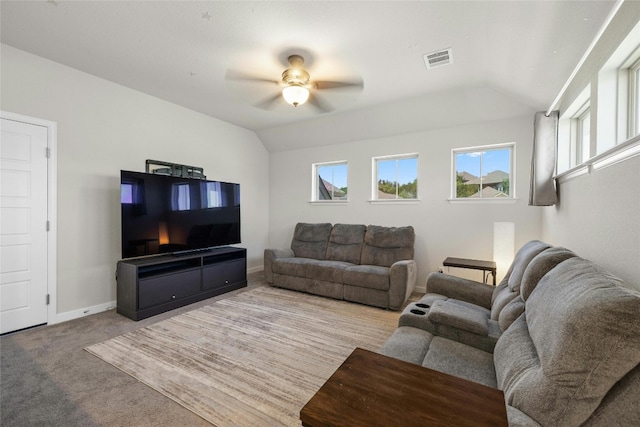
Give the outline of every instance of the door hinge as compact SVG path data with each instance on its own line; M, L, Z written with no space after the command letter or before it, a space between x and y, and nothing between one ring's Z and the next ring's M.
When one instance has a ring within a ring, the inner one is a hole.
M46 297L46 305L49 305L50 303L50 294L47 294Z
M46 230L47 232L50 231L50 221L47 220L46 223Z
M49 159L51 155L51 151L49 147L46 147L45 150L45 156L48 160Z

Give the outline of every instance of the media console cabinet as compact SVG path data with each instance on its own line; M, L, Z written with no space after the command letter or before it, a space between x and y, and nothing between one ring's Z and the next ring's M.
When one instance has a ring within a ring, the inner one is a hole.
M117 286L117 312L133 320L139 320L240 288L247 286L246 271L246 248L222 247L188 254L168 255L146 258L130 259L118 261L116 274Z

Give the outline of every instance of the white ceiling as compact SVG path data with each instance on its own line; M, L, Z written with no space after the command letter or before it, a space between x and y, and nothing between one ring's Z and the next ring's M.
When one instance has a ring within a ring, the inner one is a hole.
M376 137L480 120L491 120L548 108L615 5L615 1L298 1L281 2L199 1L1 1L1 42L231 123L256 131L267 148L273 151ZM277 85L230 82L224 76L230 69L278 81L290 53L301 53L313 80L345 80L360 76L365 84L361 92L323 91L324 99L336 109L324 114L308 104L295 108L282 102L268 112L253 105L279 91ZM452 47L453 64L427 71L422 54Z

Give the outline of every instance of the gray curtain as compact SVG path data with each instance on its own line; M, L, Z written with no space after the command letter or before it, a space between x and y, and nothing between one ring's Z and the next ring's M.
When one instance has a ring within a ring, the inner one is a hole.
M536 112L534 122L534 137L532 154L529 202L529 206L549 206L557 204L557 195L555 181L553 177L556 169L556 149L557 143L559 111L552 111L547 117L545 112Z

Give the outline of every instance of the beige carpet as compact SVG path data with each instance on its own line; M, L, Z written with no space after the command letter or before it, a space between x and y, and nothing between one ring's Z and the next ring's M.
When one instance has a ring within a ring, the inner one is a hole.
M91 353L129 374L219 427L234 426L300 426L299 411L356 346L376 351L396 328L399 313L270 287L261 287L86 348Z

